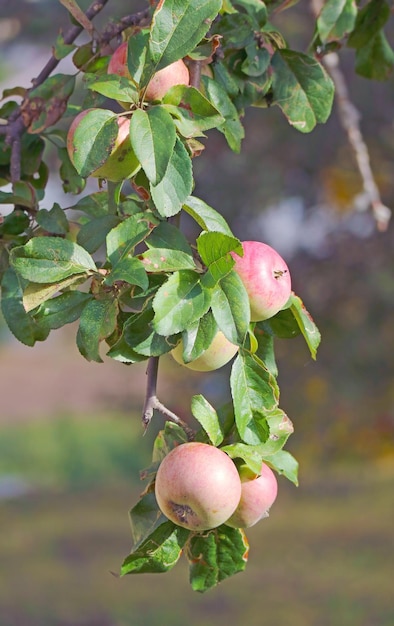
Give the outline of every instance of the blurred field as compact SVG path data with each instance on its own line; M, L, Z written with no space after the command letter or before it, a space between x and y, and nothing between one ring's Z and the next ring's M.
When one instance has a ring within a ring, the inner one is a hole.
M248 532L251 547L249 564L245 571L203 596L193 593L188 586L186 565L182 561L167 575L126 577L120 580L114 576L131 546L127 513L141 488L137 470L149 459L149 444L130 428L129 417L103 415L95 420L76 418L32 422L25 428L10 425L0 427L0 476L17 476L26 480L33 490L23 497L3 500L0 504L1 531L0 538L0 626L179 626L245 624L275 626L392 626L394 619L393 581L394 577L393 511L394 507L393 468L376 465L319 470L304 465L298 490L281 479L279 497L268 519Z

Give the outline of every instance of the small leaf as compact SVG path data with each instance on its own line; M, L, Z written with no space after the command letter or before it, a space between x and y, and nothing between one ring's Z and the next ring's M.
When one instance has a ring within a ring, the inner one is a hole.
M57 202L55 203L51 210L42 209L38 211L36 218L37 223L45 230L50 233L54 234L63 235L67 233L69 229L68 221L64 211Z
M88 89L95 91L108 98L122 102L133 104L137 104L139 99L139 94L134 84L126 77L113 74L106 75L106 74L97 76L97 74L85 74L85 82Z
M353 30L357 14L357 6L355 0L327 0L322 8L317 20L317 28L320 38L323 43L341 40L345 35Z
M160 356L167 353L175 347L177 339L170 336L165 337L156 333L152 322L154 315L152 308L147 308L140 313L130 316L123 326L123 337L128 346L133 349L137 353L147 357L154 356Z
M41 305L35 316L38 321L42 321L51 329L56 329L73 322L79 318L85 306L92 296L89 294L78 291L69 291L47 301Z
M86 179L80 176L71 162L67 149L64 147L57 147L59 160L61 161L59 172L62 182L63 191L66 193L80 194L86 186Z
M115 264L110 272L106 277L104 281L105 285L112 285L118 281L125 281L131 285L135 285L145 290L149 287L149 281L144 264L138 258L132 257L126 257L121 259Z
M21 106L21 114L29 133L35 134L39 134L49 127L54 125L63 115L67 108L67 101L74 91L75 85L75 76L62 74L57 74L49 77L41 84L30 91L29 96Z
M121 218L115 215L109 215L107 214L91 219L81 226L77 235L77 243L87 250L91 254L97 251L101 246L105 244L106 238L109 232L121 223Z
M207 533L192 535L187 544L186 554L190 567L190 583L194 591L204 592L212 588L228 577L244 570L248 559L249 545L244 530L236 529L223 525L218 528L212 530Z
M316 352L321 340L320 332L309 313L306 309L301 299L294 294L291 297L291 310L294 316L308 346L313 359L316 359Z
M242 256L243 252L241 242L237 239L221 233L215 232L204 232L197 238L197 250L202 260L207 267L210 275L215 283L219 281L230 272L233 267L235 262L230 253L234 251Z
M220 113L224 119L223 123L216 128L224 134L229 146L234 152L239 153L241 149L241 142L245 135L245 131L236 108L226 91L217 80L214 80L209 77L203 76L202 83L207 96Z
M160 215L164 217L170 217L177 214L181 209L183 204L190 194L193 186L192 165L190 157L182 142L177 138L164 178L155 186L151 184L150 188L152 199Z
M116 327L118 311L118 302L111 297L100 300L96 299L90 300L83 310L77 334L77 345L80 353L89 361L103 362L99 352L100 342L113 333Z
M187 328L206 313L210 305L210 293L202 286L199 273L189 270L184 270L173 273L163 285L159 289L153 301L153 308L155 312L154 325L157 332L165 336L175 334L182 331Z
M269 464L274 470L283 475L297 486L298 486L298 462L289 452L284 450L281 450L268 458Z
M77 211L81 211L93 217L98 217L103 216L108 214L108 195L107 191L99 191L101 192L96 192L82 198L74 205L68 208Z
M274 73L272 86L273 90L273 104L277 104L282 110L291 125L301 132L310 132L316 124L326 122L331 111L334 93L334 87L332 81L323 68L313 57L287 49L280 49L275 52L271 62Z
M107 256L113 266L128 255L133 253L135 246L143 241L145 237L149 232L151 228L143 213L141 213L127 218L109 232L106 238Z
M160 183L165 175L172 155L176 139L176 131L173 119L169 113L161 106L154 106L147 110L137 109L132 116L130 126L130 137L132 146L137 157L149 181L154 185Z
M175 119L176 125L179 131L184 137L201 136L202 132L219 126L224 123L224 119L217 109L199 90L192 86L178 85L169 89L163 99L161 107L166 109Z
M28 312L34 309L54 296L60 291L69 287L74 284L78 284L86 280L85 276L78 275L74 275L56 283L50 283L46 284L29 282L24 290L23 297L23 302L26 312Z
M158 226L154 228L152 232L145 242L149 249L141 255L142 260L147 271L152 272L162 272L175 271L183 269L195 269L195 263L193 257L192 250L186 238L177 227L167 222L160 222Z
M356 50L356 70L357 74L369 79L384 81L388 80L393 71L394 65L394 52L383 32L379 32L375 36L371 38L368 44Z
M215 410L203 395L197 395L192 398L191 409L193 415L203 428L214 446L219 446L222 442L224 438L218 416Z
M35 237L23 246L15 248L11 251L10 258L11 264L22 277L32 282L44 283L57 282L73 275L82 274L88 275L97 270L96 266L91 256L79 245L57 237Z
M182 336L183 350L182 357L185 363L188 363L195 360L205 352L211 344L217 332L218 328L211 311L209 311L198 320L183 331Z
M390 17L390 8L386 0L372 0L365 5L358 13L355 26L353 31L350 35L348 41L348 46L357 49L368 45L373 38L379 33Z
M207 204L202 200L194 196L190 196L184 201L183 209L195 220L202 230L211 231L215 231L223 233L231 237L233 237L232 231L226 221L221 214Z

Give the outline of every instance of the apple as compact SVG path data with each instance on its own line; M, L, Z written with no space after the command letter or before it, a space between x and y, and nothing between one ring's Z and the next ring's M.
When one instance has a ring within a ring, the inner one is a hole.
M155 493L158 505L163 514L177 525L197 532L212 529L226 522L234 512L239 502L241 495L241 481L235 464L226 453L212 445L199 442L188 442L174 448L165 456L160 465L156 476L155 487Z
M132 148L129 135L130 121L128 118L120 116L117 118L118 130L118 134L113 146L108 146L108 158L105 163L89 175L94 177L107 179L113 182L118 182L134 175L140 168L140 164ZM70 126L67 136L67 150L71 161L75 166L75 154L78 149L79 144L83 141L83 130L78 131L80 125L82 121L93 109L87 109L77 115Z
M174 62L155 73L148 84L144 95L145 99L149 101L161 100L169 89L176 85L189 85L190 81L189 71L182 59ZM116 49L111 58L107 70L109 74L116 74L127 78L131 78L127 65L128 43L126 40ZM126 109L131 105L122 104Z
M268 515L269 510L277 496L278 487L277 480L274 473L269 466L263 463L261 469L261 473L258 477L245 465L241 466L239 470L241 485L241 497L238 505L235 511L230 518L226 521L226 525L236 528L249 528Z
M240 277L245 287L249 297L251 312L251 321L262 321L273 316L284 307L291 294L291 277L287 264L277 251L268 245L258 241L243 241L242 245L244 253L242 257L233 252L231 253L235 263L234 269Z
M228 340L223 333L219 330L214 337L210 345L199 357L192 361L187 363L183 359L183 343L182 339L171 352L171 354L178 363L194 371L205 372L212 371L220 368L229 362L235 355L239 347Z

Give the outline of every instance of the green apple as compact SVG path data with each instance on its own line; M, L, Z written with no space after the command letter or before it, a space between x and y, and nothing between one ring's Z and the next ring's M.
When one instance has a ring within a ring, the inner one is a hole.
M205 372L212 371L220 368L225 365L234 357L237 352L239 347L228 340L223 333L219 330L214 337L212 342L210 345L199 357L192 361L186 363L183 359L183 341L181 340L175 348L171 352L171 354L178 363L194 371Z

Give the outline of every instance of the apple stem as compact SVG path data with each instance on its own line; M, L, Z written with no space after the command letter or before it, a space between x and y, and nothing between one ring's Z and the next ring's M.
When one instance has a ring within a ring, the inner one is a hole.
M147 382L146 395L143 410L142 421L145 433L153 416L154 410L158 410L167 418L171 421L182 427L187 435L189 441L194 440L194 432L183 420L164 405L158 398L156 394L158 373L159 357L150 357L148 361L147 372Z

